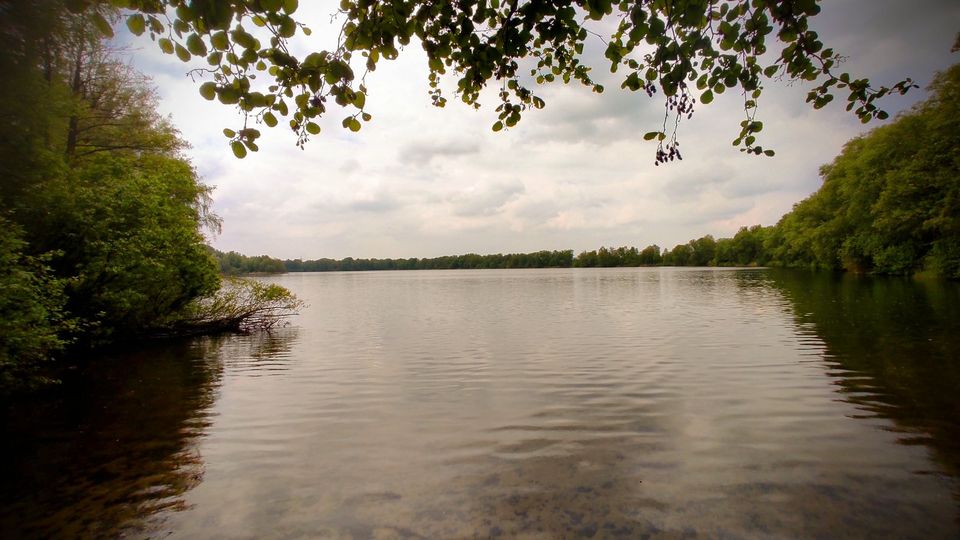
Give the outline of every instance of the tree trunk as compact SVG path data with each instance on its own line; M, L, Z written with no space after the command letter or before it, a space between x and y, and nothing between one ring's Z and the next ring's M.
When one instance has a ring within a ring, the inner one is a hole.
M79 41L75 59L71 88L72 94L74 98L81 97L82 89L82 78L84 47L84 42L82 38ZM77 145L79 125L79 116L75 113L70 116L66 145L66 155L69 161L74 157Z

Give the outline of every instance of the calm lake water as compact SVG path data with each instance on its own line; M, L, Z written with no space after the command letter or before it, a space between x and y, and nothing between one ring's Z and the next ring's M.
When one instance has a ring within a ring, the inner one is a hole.
M93 370L79 370L53 395L4 410L0 534L6 537L360 538L821 538L825 537L954 538L960 535L960 284L892 279L869 279L764 270L651 268L452 271L292 274L268 278L289 288L310 304L289 326L271 333L196 339L106 355Z

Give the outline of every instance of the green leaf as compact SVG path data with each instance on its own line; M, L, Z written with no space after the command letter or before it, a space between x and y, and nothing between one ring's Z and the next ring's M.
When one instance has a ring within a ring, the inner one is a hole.
M176 54L179 59L184 62L188 62L191 58L191 55L187 49L179 44L175 44L175 50Z
M229 46L227 34L223 30L215 33L210 36L211 43L213 47L219 50L226 50Z
M131 33L137 36L142 35L145 31L145 21L144 17L140 14L135 14L128 17L126 23L127 27Z
M701 94L700 100L702 104L708 104L712 102L714 98L713 92L709 90L707 90Z
M106 20L102 14L95 12L92 15L92 21L100 34L108 38L112 38L114 34L111 24Z
M166 54L172 54L174 51L174 44L170 39L166 38L162 38L158 40L158 44L162 51Z
M283 5L283 9L285 13L290 14L294 13L298 8L298 0L284 0Z
M224 128L226 129L223 129L223 133L226 137L230 138L234 138L236 136L236 132L233 130L228 128Z
M502 130L504 126L503 122L501 121L497 121L497 122L493 124L492 129L494 132L498 132Z
M214 100L216 96L216 91L217 85L213 82L206 82L200 85L199 91L200 95L204 98L210 101Z
M643 137L644 140L648 141L652 140L656 138L660 135L660 132L654 131L652 132L647 132Z
M305 127L307 132L313 135L317 135L322 131L319 125L313 122L307 122ZM357 130L352 130L355 131Z
M271 128L276 126L278 122L275 116L270 111L266 111L263 116L264 123Z
M231 144L231 148L235 156L239 159L243 159L247 154L247 150L243 143L239 141L233 141Z
M229 105L238 104L240 97L240 93L234 88L227 86L220 89L218 93L218 97L221 103Z
M198 34L193 33L188 36L186 41L187 49L191 54L199 56L206 56L207 52L207 48L205 44Z
M768 149L763 152L765 156L772 157L775 155L775 151L773 150Z

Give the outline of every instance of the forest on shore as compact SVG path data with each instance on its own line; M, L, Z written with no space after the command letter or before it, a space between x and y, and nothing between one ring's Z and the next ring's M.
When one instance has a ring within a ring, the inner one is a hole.
M223 281L207 245L207 234L219 231L219 220L210 210L210 187L203 184L183 151L189 146L169 120L157 113L157 96L148 79L129 65L87 13L77 13L64 9L40 9L28 2L4 4L0 17L4 30L0 35L0 71L5 77L0 89L0 288L0 394L11 389L25 389L47 381L47 361L66 351L76 352L151 335L233 327L259 315L264 307L296 307L299 302L282 287L241 281Z
M572 250L490 255L469 254L427 258L375 259L358 258L302 260L281 260L267 256L247 257L236 252L214 252L224 274L388 270L666 266L769 266L890 275L925 274L953 279L960 279L960 64L938 74L930 88L930 96L894 121L848 142L839 156L821 168L822 186L771 226L744 226L732 238L715 238L710 234L666 250L654 244L646 247L604 247L574 255Z

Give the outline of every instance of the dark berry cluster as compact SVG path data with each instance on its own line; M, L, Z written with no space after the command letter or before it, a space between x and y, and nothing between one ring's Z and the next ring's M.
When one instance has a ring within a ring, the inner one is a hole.
M696 101L687 91L684 86L677 94L668 97L666 104L666 106L670 112L675 112L679 117L686 116L687 120L691 118L694 111L694 105Z
M657 167L661 163L665 163L669 161L682 160L682 156L678 148L679 144L680 143L675 140L665 146L661 144L657 151L655 164Z

